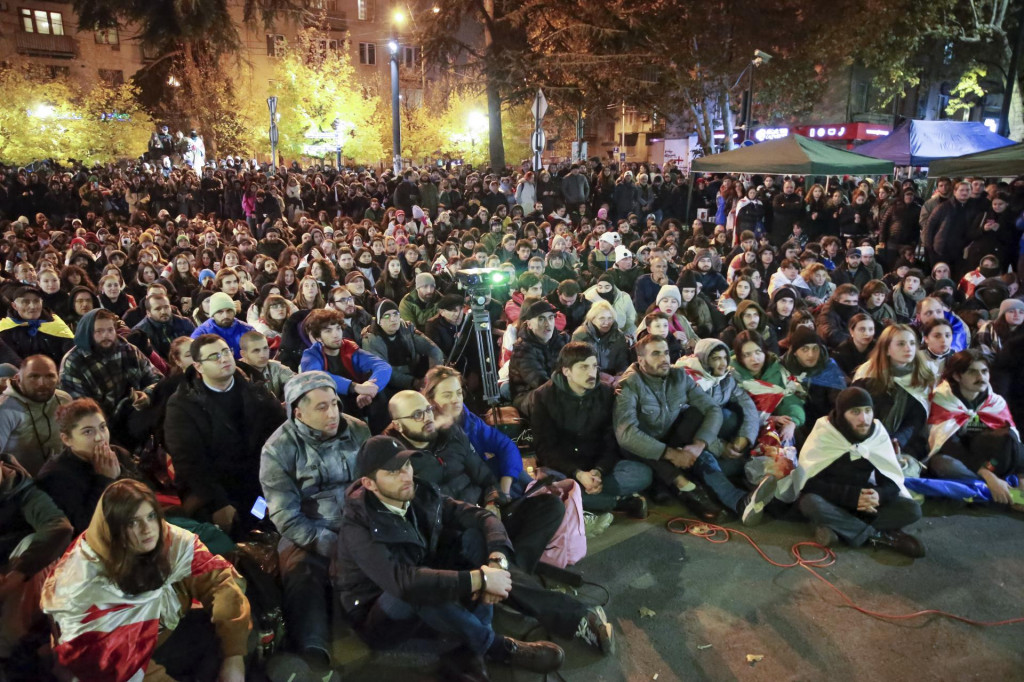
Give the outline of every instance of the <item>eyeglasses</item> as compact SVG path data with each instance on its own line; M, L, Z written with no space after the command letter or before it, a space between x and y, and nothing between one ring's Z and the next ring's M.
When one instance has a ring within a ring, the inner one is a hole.
M411 419L417 422L423 422L428 415L433 415L435 409L431 406L427 406L426 408L416 410L412 414L402 417L395 417L396 420L405 419Z
M334 299L332 302L335 304L343 304L350 303L354 302L355 298L350 296L345 298Z
M217 353L212 354L206 357L201 359L201 362L215 362L219 360L228 358L233 357L233 353L230 348L226 348L221 351Z

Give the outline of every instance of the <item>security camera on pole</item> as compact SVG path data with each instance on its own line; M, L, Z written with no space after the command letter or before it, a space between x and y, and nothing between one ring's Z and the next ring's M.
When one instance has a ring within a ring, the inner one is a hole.
M532 109L535 119L535 129L532 137L533 161L533 169L535 173L539 173L542 166L541 156L546 144L546 140L545 135L542 129L542 122L548 107L548 103L541 89L538 89L533 104Z

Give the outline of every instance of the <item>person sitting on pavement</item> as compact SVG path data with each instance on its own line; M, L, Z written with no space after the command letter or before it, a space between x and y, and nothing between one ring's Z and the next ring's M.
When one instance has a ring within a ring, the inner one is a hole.
M267 337L257 331L250 331L242 335L240 343L241 360L236 364L253 380L263 381L265 386L274 396L283 401L284 395L284 385L296 374L290 368L275 360L270 359L271 353Z
M387 386L393 392L406 389L419 389L422 385L423 379L428 369L443 362L444 358L439 348L426 336L409 323L402 320L397 305L388 299L382 299L378 304L375 314L375 319L362 333L361 347L386 362L393 369Z
M859 289L855 285L847 283L838 286L829 300L816 310L815 325L818 335L829 349L835 349L850 337L849 322L855 314L866 313L859 305Z
M75 332L75 347L66 355L61 364L61 387L74 398L91 398L101 405L109 421L116 442L131 450L139 444L134 437L133 423L143 418L142 410L148 406L155 386L163 378L147 357L133 345L117 336L118 317L107 309L97 309L84 315Z
M211 553L195 534L167 523L153 492L137 481L123 480L109 485L96 508L87 531L74 542L43 586L41 606L55 624L54 651L60 663L82 679L126 680L133 679L217 679L221 682L245 681L245 657L251 624L250 609L238 574L225 559ZM193 601L203 604L203 608L192 608Z
M984 480L994 502L1012 506L1019 511L1024 511L1024 448L1005 400L990 388L990 359L976 348L955 353L946 363L942 381L932 394L929 417L929 457L926 461L930 475L939 478L967 481ZM1013 487L1005 479L1012 474L1018 476L1018 487Z
M387 405L389 394L382 391L390 381L392 369L386 362L373 354L363 350L354 342L344 337L343 316L339 311L330 309L319 309L311 312L302 324L314 344L303 352L300 367L301 371L326 371L334 378L338 394L346 414L359 417L368 423L372 431L380 431L388 424Z
M181 336L190 336L196 327L191 320L174 314L170 299L166 294L151 294L145 298L146 317L132 328L142 331L150 341L154 350L165 360L169 360L170 346L173 340Z
M533 480L524 469L522 455L514 442L497 428L487 423L480 417L467 408L464 402L465 388L463 377L458 371L448 366L439 365L430 369L425 376L422 391L433 407L439 419L450 420L462 429L478 454L482 457L498 481L501 494L513 499L522 495L526 486Z
M783 366L799 381L807 396L804 402L806 423L813 423L820 417L827 415L839 392L847 386L846 377L813 329L800 326L788 336L789 349L780 360Z
M108 485L118 479L125 477L138 478L132 459L127 451L116 445L112 445L107 420L100 406L91 398L76 398L57 410L57 424L63 449L44 465L37 478L37 485L50 496L71 522L76 537L86 530L98 503Z
M399 304L400 315L403 320L412 324L418 331L423 331L428 320L437 313L437 303L442 295L436 291L436 282L434 276L427 272L421 272L415 275L415 288L403 297Z
M175 479L186 514L199 520L210 520L234 538L241 537L257 525L257 519L249 512L261 494L258 477L260 451L269 436L286 418L280 402L263 387L248 380L236 366L231 348L218 335L206 334L193 340L190 350L193 363L173 396L168 400L164 425L165 442L175 470Z
M356 480L356 454L370 436L366 423L341 412L334 379L326 372L312 371L293 376L284 386L284 402L289 417L268 439L262 448L259 476L270 519L281 535L278 551L284 601L284 617L292 642L314 668L330 664L332 592L329 573L330 563L335 555L347 487Z
M15 290L12 295L8 315L0 321L0 340L14 355L7 357L0 357L0 362L12 362L16 364L23 358L39 354L45 355L56 363L60 363L61 359L72 347L73 332L58 316L44 309L42 291L33 285L24 285Z
M73 400L68 393L58 388L59 376L56 364L46 355L33 355L24 360L17 375L11 379L7 387L0 396L0 452L12 455L32 476L36 475L48 459L62 449L59 429L56 424L56 412L60 406Z
M564 321L564 327L558 331L577 329L583 322L592 304L588 299L581 295L581 290L578 282L574 279L566 279L559 284L556 290L545 298L556 310L556 330L560 321Z
M39 489L26 470L10 454L0 454L0 661L6 661L30 629L23 614L36 610L37 604L28 603L34 591L30 589L30 581L41 581L45 576L44 569L63 554L73 536L72 525L46 493Z
M521 330L513 348L512 355L509 361L509 375L512 404L527 419L532 409L533 392L549 379L556 365L558 353L567 340L566 336L555 329L555 308L545 300L541 299L530 303L523 312Z
M723 473L714 456L705 447L718 438L722 424L722 411L697 384L684 369L670 366L667 341L649 335L636 344L637 360L624 374L620 382L613 412L616 438L621 448L650 466L658 483L672 492L696 515L707 521L716 521L721 511L701 484L706 485L727 508L737 512L744 524L753 525L761 521L764 507L774 494L774 478L766 475L751 494L735 487Z
M538 462L543 466L575 480L582 489L583 510L600 514L614 510L623 511L633 518L644 519L647 515L647 500L640 494L651 486L652 478L651 468L642 463L624 458L615 440L612 415L615 396L612 388L599 380L598 353L594 347L584 342L572 341L560 350L556 369L550 380L538 388L531 420Z
M443 495L435 484L415 479L411 458L416 454L391 437L380 436L369 439L358 452L356 473L360 477L347 491L337 547L335 588L348 619L360 635L374 648L395 647L421 624L437 635L455 638L459 648L442 658L443 675L469 682L488 680L485 659L544 673L559 669L565 656L561 648L549 642L523 642L494 633L492 626L493 606L509 597L513 582L507 566L514 549L499 518L485 509Z
M788 494L798 495L798 509L813 525L815 541L827 547L836 543L839 538L854 547L869 545L889 548L912 558L924 557L925 549L920 540L901 530L921 518L921 509L904 486L904 477L889 436L882 423L874 419L873 403L869 392L855 386L842 390L830 415L818 419L800 451L799 464L786 482L793 487Z
M209 297L209 318L193 331L190 336L194 339L207 334L214 334L223 338L231 350L236 360L240 358L240 339L246 332L253 331L252 327L236 318L237 313L236 304L227 293L217 292Z
M776 431L784 445L794 444L797 429L805 424L806 418L803 403L804 392L802 386L785 368L777 357L766 350L761 336L748 332L742 332L733 342L733 358L729 367L743 389L750 395L761 416L762 423Z
M942 295L932 294L918 301L915 310L915 319L910 323L912 327L920 333L925 324L933 319L940 318L950 323L953 333L950 349L955 353L969 348L971 344L970 330L961 318L951 311L947 302L943 300Z
M593 304L583 324L572 334L572 341L589 344L598 353L598 364L602 383L613 385L632 361L629 343L625 336L618 328L614 311L608 301L600 300Z

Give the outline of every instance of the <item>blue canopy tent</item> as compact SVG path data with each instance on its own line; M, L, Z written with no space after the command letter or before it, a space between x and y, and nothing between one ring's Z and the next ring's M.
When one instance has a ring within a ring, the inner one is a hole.
M901 124L887 136L857 147L855 151L859 154L890 161L896 166L928 166L932 161L956 157L1011 145L1013 141L992 132L981 122L942 121L926 121L910 120Z

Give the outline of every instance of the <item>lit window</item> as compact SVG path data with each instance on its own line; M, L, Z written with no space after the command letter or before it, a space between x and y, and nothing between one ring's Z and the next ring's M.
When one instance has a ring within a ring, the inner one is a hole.
M95 31L95 40L97 44L117 45L119 42L118 29L114 26L113 28L99 29Z
M63 20L61 13L57 12L49 12L42 10L34 10L26 8L20 8L20 14L24 32L55 35L64 35Z

